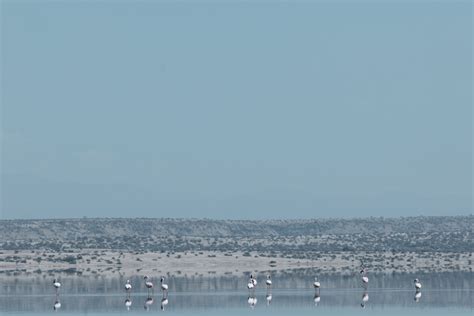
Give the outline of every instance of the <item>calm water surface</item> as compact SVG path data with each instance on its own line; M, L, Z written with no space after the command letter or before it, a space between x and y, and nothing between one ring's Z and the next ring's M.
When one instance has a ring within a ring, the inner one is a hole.
M126 276L104 277L61 276L62 287L58 298L52 288L52 275L10 276L1 275L0 296L0 311L5 314L26 315L47 315L58 313L83 315L126 314L141 314L153 312L162 312L175 315L241 315L246 312L255 315L288 315L292 313L299 315L401 315L472 315L473 307L473 281L471 273L422 273L415 276L408 274L390 274L370 275L370 284L367 290L360 287L359 275L320 275L322 287L319 293L311 288L313 272L309 271L292 271L273 275L274 288L269 291L264 287L265 273L258 274L260 281L254 294L246 290L247 277L243 275L218 277L207 276L171 277L167 279L170 289L167 299L163 299L159 286L159 276L154 276L155 292L149 295L143 284L142 276L134 276L130 278L134 287L130 298L124 293L123 286L126 280ZM423 283L423 290L417 295L413 286L413 277L419 277Z

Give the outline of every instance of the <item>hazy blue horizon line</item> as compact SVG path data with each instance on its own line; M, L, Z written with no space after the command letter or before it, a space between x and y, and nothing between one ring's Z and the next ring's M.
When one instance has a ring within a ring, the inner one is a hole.
M455 215L424 215L402 216L377 216L355 217L327 217L295 218L288 218L248 219L250 218L237 219L223 218L219 219L215 218L183 217L91 217L83 216L85 217L43 218L20 218L0 219L0 221L49 221L72 220L102 220L107 219L111 220L118 219L125 219L160 220L186 220L197 221L201 220L214 221L283 221L306 221L329 220L347 220L380 219L392 219L427 218L443 218L447 217L452 218L469 217L473 217L473 214L457 214Z

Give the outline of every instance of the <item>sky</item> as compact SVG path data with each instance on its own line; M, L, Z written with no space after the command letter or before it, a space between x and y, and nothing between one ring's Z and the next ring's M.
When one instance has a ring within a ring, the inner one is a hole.
M223 219L242 219L444 215L472 214L472 120L472 1L281 1L97 1L1 1L1 198L0 218L139 217L199 217Z

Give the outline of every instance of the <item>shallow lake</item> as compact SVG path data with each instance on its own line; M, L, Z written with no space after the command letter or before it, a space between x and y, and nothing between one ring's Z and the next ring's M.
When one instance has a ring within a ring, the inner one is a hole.
M246 312L256 315L286 315L293 313L300 315L401 315L405 313L420 315L471 315L473 306L473 281L471 273L420 273L416 275L408 274L369 274L370 281L367 290L361 286L359 275L319 275L322 289L318 292L312 288L314 272L308 270L284 271L272 275L273 287L268 290L265 285L265 273L258 273L258 284L255 292L249 292L246 287L248 279L246 275L216 277L211 275L201 276L170 276L166 280L170 288L167 298L164 300L159 285L160 276L151 276L155 286L154 293L148 293L143 281L143 276L128 277L134 287L129 298L123 289L127 277L118 275L98 276L61 275L60 280L62 284L60 292L57 297L52 284L52 275L43 274L21 275L0 275L0 309L1 313L21 315L61 313L74 314L101 315L111 312L115 313L140 314L148 312L164 312L177 315L240 315ZM413 280L416 276L423 282L423 289L418 294L414 289Z

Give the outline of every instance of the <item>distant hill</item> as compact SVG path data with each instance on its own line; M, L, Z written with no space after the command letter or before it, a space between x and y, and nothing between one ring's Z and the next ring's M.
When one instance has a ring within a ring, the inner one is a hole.
M194 249L210 249L211 242L204 243L201 238L215 238L214 246L222 245L224 239L253 239L260 240L271 239L274 244L285 244L277 238L290 241L299 236L318 237L323 248L326 236L341 236L336 238L346 242L331 243L334 250L360 249L362 244L366 250L395 249L420 249L420 243L426 246L427 250L472 250L472 230L474 222L474 216L455 216L427 217L386 218L377 217L354 219L271 220L231 220L148 218L100 218L33 220L0 220L0 249L50 248L55 249L67 247L85 248L140 249L146 246L150 250L173 249L179 250ZM237 248L225 241L228 248ZM168 240L166 245L158 241ZM362 242L354 242L358 238Z

